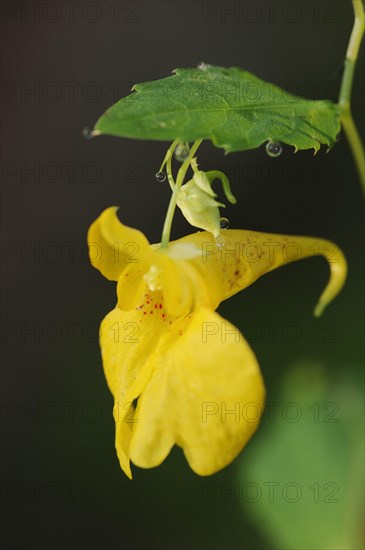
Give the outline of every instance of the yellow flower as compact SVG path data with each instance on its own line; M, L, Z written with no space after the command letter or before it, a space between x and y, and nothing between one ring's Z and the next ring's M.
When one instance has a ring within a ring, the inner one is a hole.
M342 288L346 275L346 262L340 250L327 241L315 238L275 235L239 230L225 230L218 245L210 232L198 232L173 242L166 248L150 244L142 232L119 223L115 208L108 208L90 227L88 237L91 263L108 279L117 281L118 305L106 316L101 325L100 341L105 375L115 401L114 414L116 425L116 448L121 467L131 478L130 460L139 467L148 468L157 466L166 458L174 444L181 446L191 468L199 475L210 475L228 465L244 447L258 426L264 402L265 390L257 359L239 330L215 312L221 302L253 283L258 277L291 261L319 254L328 258L331 272L330 280L315 309L315 314L320 315L325 307Z

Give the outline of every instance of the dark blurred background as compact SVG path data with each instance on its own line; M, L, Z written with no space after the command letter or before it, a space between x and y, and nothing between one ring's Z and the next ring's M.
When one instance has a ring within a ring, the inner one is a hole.
M348 487L361 486L352 458L357 457L361 436L348 437L347 427L362 426L364 409L353 407L362 388L363 282L363 197L344 134L331 152L298 152L286 146L280 158L268 158L264 148L225 156L207 142L199 150L200 167L226 171L239 204L225 208L232 227L280 233L312 235L333 240L346 252L350 274L345 288L320 321L312 317L313 307L328 278L328 266L318 258L296 263L268 275L218 309L242 330L259 358L271 403L298 402L308 424L297 422L289 438L279 433L294 425L278 407L281 424L267 419L241 456L225 470L207 479L191 473L180 450L175 448L163 465L153 470L135 469L132 483L121 472L115 452L112 401L104 379L97 337L99 321L115 305L115 287L88 264L86 244L87 228L105 207L119 204L122 221L144 231L152 242L159 241L169 197L166 184L158 184L154 179L168 144L103 137L87 140L82 135L113 102L127 94L134 83L167 77L175 67L195 67L200 61L223 66L239 66L306 98L337 99L343 62L353 21L351 1L223 1L85 1L65 2L2 1L1 110L2 273L4 287L2 305L2 547L10 550L77 549L173 549L360 548L361 496L356 500ZM264 482L299 484L308 507L284 497L291 514L281 508L284 493L268 498ZM352 109L359 123L364 122L364 52L358 61ZM344 428L344 440L336 436L315 455L309 450L332 436L333 425L321 422L332 410L327 403L335 403L336 426ZM325 497L314 495L316 482L321 491L327 482L338 488L337 501L326 505ZM348 457L330 474L322 479L319 464L328 472L340 449L350 449ZM175 216L173 237L183 236L190 228L180 215ZM247 481L264 492L257 500L247 494ZM294 524L300 521L313 539L304 540ZM341 523L350 500L353 522ZM337 524L340 535L331 541L328 532ZM300 477L314 463L312 476ZM349 471L356 478L350 484L345 475ZM305 397L297 396L298 387L305 389Z

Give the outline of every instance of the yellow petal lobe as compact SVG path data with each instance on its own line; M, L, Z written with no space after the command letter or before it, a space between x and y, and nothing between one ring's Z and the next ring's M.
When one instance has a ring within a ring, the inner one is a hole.
M148 253L149 249L149 243L145 236L139 231L124 225L119 220L116 214L118 208L114 207L110 207L103 212L93 223L89 229L88 234L89 257L92 265L100 271L107 279L117 281L121 273L130 265L137 265L142 257Z
M328 262L330 269L330 279L315 309L315 315L319 316L328 304L333 300L343 287L347 273L347 263L342 251L332 242L314 237L308 237L260 233L242 230L225 230L222 234L221 240L217 243L211 234L207 232L196 233L183 238L175 243L194 243L201 253L189 261L209 285L213 310L223 301L252 284L261 276L289 263L313 256L323 256Z
M156 366L138 404L139 416L130 445L130 457L136 465L146 468L157 466L165 459L174 443L182 447L192 469L199 475L209 475L228 465L239 453L246 444L258 426L263 407L265 391L257 360L241 333L231 324L209 309L203 308L176 324L173 331L162 338L151 359Z

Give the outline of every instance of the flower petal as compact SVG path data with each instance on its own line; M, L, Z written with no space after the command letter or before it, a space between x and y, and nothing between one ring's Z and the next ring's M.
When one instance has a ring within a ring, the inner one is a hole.
M139 400L138 407L138 422L135 426L129 449L131 459L136 465L146 468L157 466L165 459L174 443L182 447L192 470L201 475L209 475L226 466L238 455L258 426L264 400L264 386L256 358L242 335L235 327L207 308L202 308L194 314L175 323L174 331L164 336L151 358L155 365L153 373ZM251 406L253 412L247 412Z
M194 278L192 279L190 275L192 271L191 267L188 262L183 260L173 259L162 249L153 252L153 258L150 270L146 275L145 279L151 291L158 290L162 292L164 300L164 306L168 314L175 317L179 317L188 314L192 309L198 289L198 283L200 276L197 272L193 272Z
M89 228L88 235L89 254L92 265L100 271L108 279L117 281L121 273L129 266L138 264L149 252L149 243L145 236L139 231L124 225L119 220L116 214L118 208L114 207L110 207L101 214Z
M157 292L145 294L144 300L135 308L128 311L122 311L118 306L108 314L101 323L100 332L100 341L104 370L109 388L114 398L114 417L116 424L116 447L122 470L131 477L129 462L129 445L137 422L133 401L139 397L145 388L155 367L154 350L158 347L161 338L172 330L176 318L167 315L162 295Z
M147 361L149 356L159 339L161 319L156 315L146 311L146 319L142 324L142 319L144 311L135 309L127 312L115 308L102 321L100 333L100 341L104 370L109 388L114 397L114 417L116 424L116 447L121 466L127 475L131 477L128 449L134 425L131 413L131 405L144 389L148 381L153 365Z
M138 265L132 264L123 271L119 277L117 285L118 307L123 310L129 310L142 302L146 291L146 283L143 278L144 275L148 268L148 264L141 259L141 261Z
M347 266L345 257L339 248L329 241L313 237L308 237L261 233L241 230L225 230L221 235L221 240L218 244L209 232L199 232L180 239L175 243L193 243L201 250L201 255L188 261L198 271L209 286L211 298L211 307L215 310L221 301L226 299L252 284L261 276L285 264L312 256L324 256L329 263L331 275L329 283L320 297L314 313L318 317L340 291L345 281L347 273Z

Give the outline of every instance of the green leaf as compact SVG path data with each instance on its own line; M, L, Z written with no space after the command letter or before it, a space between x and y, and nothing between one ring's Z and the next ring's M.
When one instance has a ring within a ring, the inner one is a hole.
M198 69L176 69L173 76L163 79L135 85L132 89L133 93L117 102L98 120L94 129L94 135L103 134L132 138L171 141L178 139L184 142L190 142L200 139L210 139L213 144L230 152L257 148L268 140L277 141L294 146L296 150L314 148L316 152L323 143L332 148L340 128L339 107L329 101L311 101L292 95L272 84L264 81L249 73L238 68L222 68L202 64Z
M330 369L323 368L321 364L304 362L291 369L286 378L279 394L270 397L262 426L251 445L241 456L238 466L242 500L243 514L249 517L266 536L271 548L283 550L341 550L362 548L361 541L363 516L362 509L364 473L363 466L364 401L361 392L362 382L348 376L356 370L348 364L343 365L343 375L337 379Z

